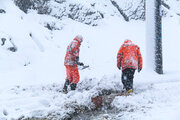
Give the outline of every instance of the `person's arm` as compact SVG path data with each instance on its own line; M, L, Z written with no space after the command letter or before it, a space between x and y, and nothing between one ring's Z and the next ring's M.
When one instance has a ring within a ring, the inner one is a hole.
M122 45L118 52L117 57L117 65L118 69L121 69L121 66L122 62L121 64L122 60L123 54L122 50L123 52L123 48Z
M77 65L83 66L84 64L80 62L79 61L79 54L80 48L79 50L79 45L76 43L74 46L73 53L75 57L75 61Z
M138 56L138 72L140 72L142 70L143 64L142 56L140 50L139 46L138 48L138 52L137 50L138 54L137 52Z

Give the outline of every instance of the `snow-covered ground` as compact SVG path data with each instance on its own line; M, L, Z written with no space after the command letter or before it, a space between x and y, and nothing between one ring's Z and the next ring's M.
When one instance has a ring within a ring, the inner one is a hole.
M123 97L116 97L111 105L119 111L122 111L115 114L103 114L98 116L93 120L101 119L116 120L120 119L127 120L133 119L138 120L157 120L161 119L168 120L179 120L180 104L179 102L180 98L180 57L178 53L180 49L179 45L180 21L178 17L171 17L163 18L163 61L164 75L159 75L146 68L146 58L148 58L146 52L145 30L146 30L145 22L139 21L123 22L125 21L117 16L109 17L102 20L97 27L90 26L67 19L61 21L49 16L43 15L37 15L34 10L28 14L26 14L19 10L10 0L1 1L0 7L6 10L6 14L0 14L0 36L3 37L10 38L17 47L17 52L12 52L7 49L12 46L9 40L6 41L5 45L0 47L0 119L5 119L9 120L13 118L16 119L22 117L42 117L44 116L64 118L67 114L65 113L73 113L76 108L86 107L90 108L94 106L91 102L91 97L96 94L99 89L105 89L122 90L121 77L121 73L116 67L116 56L119 48L125 39L131 39L132 41L140 46L144 63L144 67L141 73L135 73L134 84L135 90L133 96ZM76 91L70 92L66 95L59 92L63 87L65 76L64 57L67 45L77 34L81 34L85 38L80 49L80 61L81 61L90 66L88 69L80 70L80 82ZM43 27L46 22L56 22L56 27L63 29L50 31L47 28Z

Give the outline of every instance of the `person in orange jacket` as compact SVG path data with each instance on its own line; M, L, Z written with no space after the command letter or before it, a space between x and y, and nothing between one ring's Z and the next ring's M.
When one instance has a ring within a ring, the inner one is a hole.
M137 68L139 73L142 69L143 62L142 60L142 56L140 50L141 49L130 40L125 40L123 44L121 46L118 52L117 57L117 66L120 71L122 68L122 74L121 78L122 80L123 88L125 88L127 94L131 93L132 91L133 93L133 80L135 71Z
M71 90L75 90L78 82L79 82L80 77L79 75L78 66L76 65L80 65L83 66L84 64L79 62L79 53L80 49L79 49L81 44L83 40L83 37L81 35L77 35L69 45L68 45L65 57L64 64L66 68L66 78L65 83L63 88L63 92L66 93L67 93L67 88L69 84L71 88Z

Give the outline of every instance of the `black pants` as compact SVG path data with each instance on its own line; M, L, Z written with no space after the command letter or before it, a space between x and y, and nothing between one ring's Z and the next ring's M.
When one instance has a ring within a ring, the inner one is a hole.
M66 79L64 86L64 88L63 89L67 91L68 84L69 86L70 84L71 90L75 90L77 85L76 83L70 83L68 79Z
M131 68L127 68L123 70L122 73L122 83L124 87L126 90L127 91L131 89L133 89L133 80L135 71L136 70Z

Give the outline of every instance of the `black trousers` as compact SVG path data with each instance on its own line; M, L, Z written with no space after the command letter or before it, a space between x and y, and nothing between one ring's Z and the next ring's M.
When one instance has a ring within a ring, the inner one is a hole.
M133 81L135 70L136 69L131 68L127 68L123 70L122 73L122 82L123 86L126 90L127 91L131 89L133 89Z
M71 90L75 90L77 85L76 83L70 83L68 79L66 79L64 86L64 88L63 89L67 91L68 85L70 85L71 89Z

